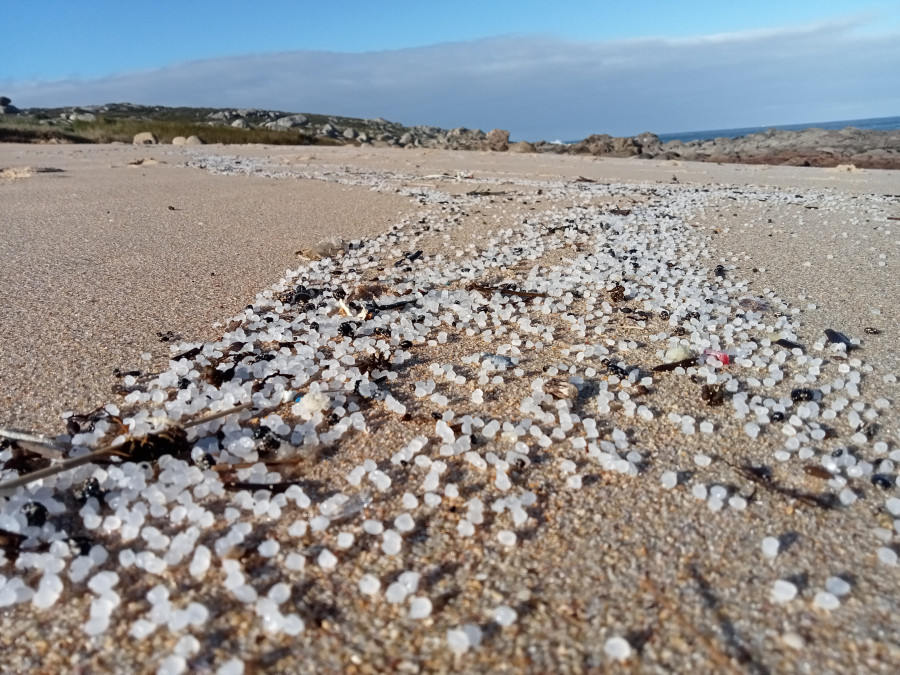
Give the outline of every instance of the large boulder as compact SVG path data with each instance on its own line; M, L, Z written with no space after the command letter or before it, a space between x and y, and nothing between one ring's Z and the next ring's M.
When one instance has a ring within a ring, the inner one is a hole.
M358 133L353 127L347 127L342 134L344 138L348 140L352 140L357 137Z
M77 121L90 122L96 121L96 115L90 112L85 112L77 111L79 112L74 112L69 115L69 120L73 121Z
M570 146L570 152L577 153L587 153L597 156L630 157L641 153L641 146L634 137L612 137L606 134L595 134Z
M135 135L133 139L133 145L153 145L158 144L158 139L153 133L149 132L142 132Z
M172 139L172 145L177 146L182 146L187 144L187 139L183 136L177 136Z
M516 153L534 153L537 151L535 145L529 142L525 141L520 141L509 145L509 151Z
M232 127L242 129L247 129L251 127L245 119L239 118L232 122L231 125Z
M192 136L187 137L185 144L188 145L202 145L203 141L199 137L195 135L190 135Z
M662 152L662 144L658 136L649 132L645 132L635 137L634 141L639 148L639 154L651 157Z
M308 118L304 115L298 114L278 118L275 122L275 128L286 129L305 126L309 123Z
M19 113L19 109L12 105L11 104L11 99L5 96L0 96L0 114L15 114Z
M500 129L493 129L487 133L485 144L488 150L501 152L509 150L509 131Z

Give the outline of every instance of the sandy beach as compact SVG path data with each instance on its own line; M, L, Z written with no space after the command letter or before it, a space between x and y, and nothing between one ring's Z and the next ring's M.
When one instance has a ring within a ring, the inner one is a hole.
M149 429L161 415L180 423L228 401L255 407L191 430L187 456L150 461L132 485L119 464L85 466L0 498L0 657L9 672L890 672L900 669L900 517L897 329L900 323L900 171L776 167L569 156L353 147L0 146L0 427L34 430L86 448ZM9 445L0 452L0 481L47 462ZM311 249L333 236L346 243L321 259ZM200 469L190 454L212 454L218 465ZM101 489L82 500L75 493L93 478ZM84 415L75 439L63 415Z

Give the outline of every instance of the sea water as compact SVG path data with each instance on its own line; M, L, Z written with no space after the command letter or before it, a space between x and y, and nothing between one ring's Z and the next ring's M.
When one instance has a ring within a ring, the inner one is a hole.
M773 129L792 131L798 131L810 128L817 128L829 130L842 129L846 127L852 127L867 130L893 130L900 129L900 116L875 118L786 125L773 125L765 127L754 127L697 131L657 134L662 143L674 140L680 140L684 142L713 139L719 137L736 138Z

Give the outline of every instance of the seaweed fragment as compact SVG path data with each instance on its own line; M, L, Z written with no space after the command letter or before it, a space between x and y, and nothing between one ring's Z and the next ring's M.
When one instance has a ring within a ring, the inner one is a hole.
M139 437L128 437L123 444L107 445L81 456L65 459L51 466L28 473L0 484L0 497L9 496L15 489L29 484L37 480L49 477L76 467L117 456L135 462L154 461L165 455L187 454L191 449L187 439L186 429L250 408L252 404L246 403L205 415L180 425L173 424L159 431Z
M843 344L848 352L853 349L857 349L860 347L852 343L850 339L843 333L836 330L825 328L824 333L829 343L836 344Z
M780 338L773 343L777 345L789 349L799 349L804 350L803 346L799 343L785 338Z
M715 407L723 405L725 398L725 391L724 384L719 383L714 385L706 384L702 385L700 395L702 400L705 401L708 406Z
M673 371L680 367L683 368L687 368L696 365L696 357L691 357L681 360L667 363L659 364L650 369L654 372L666 372Z

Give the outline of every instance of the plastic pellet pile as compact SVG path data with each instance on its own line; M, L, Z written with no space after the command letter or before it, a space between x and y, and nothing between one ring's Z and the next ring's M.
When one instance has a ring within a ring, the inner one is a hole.
M418 212L375 238L322 244L223 326L220 341L174 344L168 368L151 376L127 376L121 397L91 416L70 415L67 434L55 439L74 456L112 444L123 452L11 491L0 507L0 628L20 667L53 666L52 654L96 655L115 643L122 661L98 665L156 672L252 672L260 668L326 672L592 669L623 661L649 673L694 667L780 670L800 658L826 668L892 669L900 660L896 637L900 506L896 376L866 359L866 335L859 327L831 326L828 334L805 329L806 302L797 307L744 275L714 247L714 210L797 207L798 195L777 190L442 177L435 186L412 174L342 169L294 172L256 160L197 155L184 170L255 174L262 180L315 179L401 192L418 203ZM15 478L37 460L8 440L0 453L0 482ZM859 207L831 194L807 193L801 203L829 203L838 213ZM26 614L41 617L43 636L16 627ZM157 457L155 452L174 430L185 430ZM140 447L154 451L148 460L127 456ZM186 424L234 408L235 412L198 424Z

